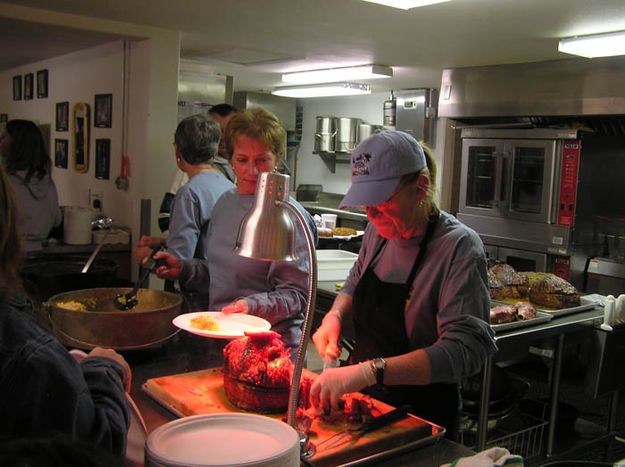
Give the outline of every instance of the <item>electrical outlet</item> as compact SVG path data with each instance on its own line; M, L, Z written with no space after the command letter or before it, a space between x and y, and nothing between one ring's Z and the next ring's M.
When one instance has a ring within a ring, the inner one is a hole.
M103 192L100 190L89 189L89 203L90 207L99 212L101 212L103 207Z

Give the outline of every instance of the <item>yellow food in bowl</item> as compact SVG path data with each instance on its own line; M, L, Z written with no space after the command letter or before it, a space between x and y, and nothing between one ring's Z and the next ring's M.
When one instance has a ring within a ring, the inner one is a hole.
M209 316L198 316L200 317L192 318L190 321L191 326L195 328L207 331L219 331L219 326L216 321Z
M58 307L75 311L81 311L85 312L88 311L86 305L83 303L73 300L70 300L66 301L57 302L54 304Z

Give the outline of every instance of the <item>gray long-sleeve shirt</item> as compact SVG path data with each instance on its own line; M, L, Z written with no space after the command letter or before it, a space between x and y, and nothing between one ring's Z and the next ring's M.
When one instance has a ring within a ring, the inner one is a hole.
M294 261L265 261L243 257L233 253L240 224L244 216L248 213L254 202L254 195L240 195L233 189L223 194L215 206L213 212L213 217L207 233L207 261L195 260L184 261L179 281L187 287L197 290L202 287L209 288L209 309L218 310L238 298L246 297L249 307L249 314L258 316L270 322L273 330L280 333L286 345L294 348L299 342L306 303L310 265L306 251L306 242L300 229L296 227L295 242L298 259ZM314 222L308 213L296 202L291 200L305 216L312 232L316 232Z
M9 175L8 179L14 194L15 202L18 209L18 230L24 242L24 247L27 252L35 252L44 249L42 244L47 238L52 228L61 224L62 215L59 207L57 189L51 177L48 173L40 180L34 177L27 183L24 181L25 171L20 171L15 174Z
M414 283L414 292L405 314L405 323L409 341L413 350L423 348L431 360L431 383L447 382L458 382L480 370L487 356L496 351L492 330L488 324L489 316L489 296L486 261L482 242L477 234L447 213L441 212L440 218L427 248L426 254ZM373 270L380 280L393 283L405 283L418 252L421 237L389 240L376 261ZM359 256L350 273L341 292L352 296L363 273L383 239L378 235L374 225L370 222L365 233ZM353 308L352 313L359 312Z
M225 191L232 189L234 185L217 172L200 172L194 176L176 192L172 207L167 240L167 250L181 259L199 258L205 259L207 250L204 242L210 221L212 217L213 208L219 198Z

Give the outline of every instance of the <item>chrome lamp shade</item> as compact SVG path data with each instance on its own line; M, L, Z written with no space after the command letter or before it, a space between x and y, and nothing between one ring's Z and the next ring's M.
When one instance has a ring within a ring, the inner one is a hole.
M295 233L293 223L287 210L276 202L288 202L288 176L275 173L261 173L259 179L256 191L255 203L249 214L244 218L240 226L236 245L234 251L239 255L246 257L265 260L282 260L291 261L297 259L294 244Z
M289 176L277 173L261 173L256 190L255 204L240 225L239 232L234 252L242 256L265 260L284 260L291 261L297 259L295 251L295 233L292 218L296 220L306 241L307 252L310 266L308 282L307 300L301 336L297 351L289 396L287 423L297 430L296 421L296 413L299 396L299 386L304 365L307 345L310 336L317 284L317 264L315 246L312 235L303 214L289 201L288 192ZM310 457L314 452L314 446L309 442L306 434L298 430L300 436L301 458Z

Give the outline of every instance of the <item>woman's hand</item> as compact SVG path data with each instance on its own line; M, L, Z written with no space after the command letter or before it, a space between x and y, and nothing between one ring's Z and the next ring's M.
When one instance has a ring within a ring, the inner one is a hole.
M160 251L155 253L153 257L157 262L157 266L154 272L160 278L164 279L177 280L180 275L182 266L182 261L174 255L163 251Z
M238 299L230 304L223 307L221 311L225 314L240 313L247 314L249 310L248 304L245 299Z
M124 371L125 376L124 381L124 388L126 392L130 392L132 376L132 373L129 365L124 358L124 357L112 349L96 347L87 354L88 355L82 359L85 360L91 358L107 358L116 362L121 365Z
M133 255L135 259L138 263L142 264L145 260L152 252L152 250L160 247L165 245L165 239L160 237L142 236L138 242L133 249Z
M341 350L338 344L341 333L341 320L337 313L339 312L330 311L324 317L320 326L312 337L315 347L320 356L325 359L338 359L341 353Z
M375 375L372 367L369 362L364 362L358 364L336 368L326 368L314 381L310 391L310 403L317 409L328 413L341 410L339 404L343 394L356 392L375 383Z

